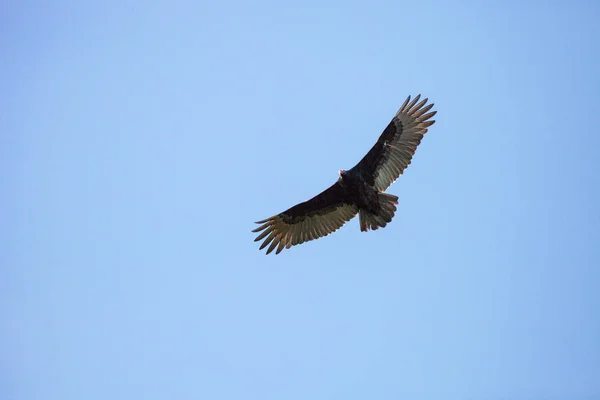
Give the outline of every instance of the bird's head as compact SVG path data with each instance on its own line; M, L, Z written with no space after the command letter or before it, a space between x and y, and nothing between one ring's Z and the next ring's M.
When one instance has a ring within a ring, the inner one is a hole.
M341 178L343 178L345 176L346 172L346 171L342 169L338 171L340 179Z

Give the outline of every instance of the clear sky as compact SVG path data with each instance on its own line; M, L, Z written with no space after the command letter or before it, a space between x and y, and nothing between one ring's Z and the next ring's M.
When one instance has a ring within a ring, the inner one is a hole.
M600 399L600 122L600 7L597 2L515 2L493 3L344 1L273 2L9 1L0 5L0 133L1 141L0 398L9 400L202 399L453 399L517 400ZM370 148L407 95L420 93L434 102L439 114L404 175L388 191L401 197L394 222L377 232L360 233L357 218L332 235L268 257L253 241L254 223L315 195L337 179L337 170L351 168Z

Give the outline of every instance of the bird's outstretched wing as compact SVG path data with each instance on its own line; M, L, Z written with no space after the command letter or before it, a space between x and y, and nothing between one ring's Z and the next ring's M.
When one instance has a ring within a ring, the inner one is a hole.
M270 244L266 254L270 253L277 247L276 254L280 253L283 249L325 236L337 230L358 213L358 207L347 200L342 186L337 182L330 187L311 199L297 205L279 214L258 222L260 226L251 232L261 232L254 241L259 241L266 237L260 248L261 250Z
M374 186L380 191L385 191L392 183L396 181L403 172L410 164L413 156L424 135L435 121L431 119L438 111L430 111L434 104L426 105L428 98L419 102L420 94L411 101L409 96L394 117L380 136L377 142L354 168L358 168L367 183Z

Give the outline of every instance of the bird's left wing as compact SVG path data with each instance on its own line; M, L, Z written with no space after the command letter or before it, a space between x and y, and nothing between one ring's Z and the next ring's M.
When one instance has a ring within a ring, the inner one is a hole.
M311 199L297 205L279 214L258 222L262 225L252 231L256 233L262 231L254 241L259 241L266 237L260 248L261 250L270 244L266 254L270 253L277 247L276 254L280 253L283 249L325 236L337 230L356 215L358 207L347 200L342 186L337 182L330 187Z
M360 169L362 175L370 185L374 186L380 191L385 191L403 172L410 164L413 156L424 135L435 121L430 119L437 111L430 111L434 104L427 105L427 98L419 102L420 94L411 101L409 96L379 138L377 142L354 168Z

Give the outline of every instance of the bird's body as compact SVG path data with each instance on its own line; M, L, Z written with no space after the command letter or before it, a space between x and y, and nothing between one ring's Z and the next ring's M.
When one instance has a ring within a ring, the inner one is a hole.
M428 112L434 104L426 105L427 98L418 103L420 94L411 102L409 96L379 138L377 142L358 164L348 171L340 170L337 182L316 196L281 213L256 223L262 224L252 232L261 232L254 241L264 240L260 250L270 244L267 255L277 247L277 254L286 248L325 236L337 230L358 213L361 232L386 226L393 218L398 202L398 197L384 192L403 172L410 163L416 149L427 130L435 121L429 120L437 111Z
M359 209L369 210L371 212L375 212L379 207L379 203L376 190L371 186L367 184L365 180L361 175L360 171L356 169L352 169L348 171L340 170L340 175L339 182L343 189L345 194L351 202L357 205Z

